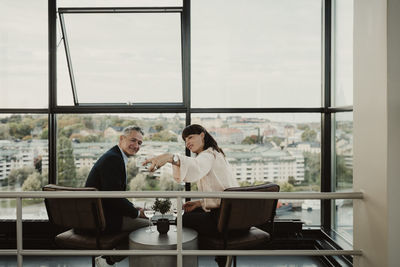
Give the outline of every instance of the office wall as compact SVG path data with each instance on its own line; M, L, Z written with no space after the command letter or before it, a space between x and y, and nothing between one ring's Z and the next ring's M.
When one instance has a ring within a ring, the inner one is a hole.
M388 201L388 250L388 256L389 266L399 266L399 260L400 222L400 196L400 108L400 0L388 0L388 25L387 29L388 37L388 95L388 106L387 110L388 114Z
M354 266L366 267L385 266L397 266L398 257L399 225L399 218L400 192L399 188L400 158L399 138L400 134L400 87L400 56L399 25L399 0L355 0L354 13L354 174L354 189L364 191L365 195L364 201L355 201L354 210L354 245L356 249L361 249L364 255L355 259Z
M355 258L354 266L367 267L387 266L388 261L386 256L387 248L388 223L387 186L387 149L388 145L387 132L387 66L386 33L386 0L355 0L354 5L354 191L364 190L365 199L361 201L355 201L354 208L354 248L363 250L364 256Z

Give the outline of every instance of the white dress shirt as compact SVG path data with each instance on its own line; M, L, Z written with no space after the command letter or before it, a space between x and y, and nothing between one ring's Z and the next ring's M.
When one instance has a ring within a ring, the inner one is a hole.
M236 187L238 184L232 173L232 169L222 153L216 151L211 147L199 153L195 158L179 155L178 155L180 162L180 166L173 165L173 177L179 182L196 182L199 190L203 192L221 192L230 187ZM214 199L209 198L201 200L202 208L207 211L213 208L219 208L220 204L220 199Z
M125 169L125 174L126 174L125 178L126 182L126 186L128 186L127 183L127 166L129 159L128 157L119 146L118 147L120 150L123 158ZM140 210L138 210L137 219L140 215Z

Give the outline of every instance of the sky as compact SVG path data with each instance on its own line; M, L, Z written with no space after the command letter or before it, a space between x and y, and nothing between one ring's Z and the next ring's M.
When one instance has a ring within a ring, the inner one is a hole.
M191 49L191 71L192 107L319 107L321 103L321 0L252 0L250 5L248 0L200 0L192 0ZM163 14L66 14L65 20L79 100L83 102L148 102L154 99L159 102L180 102L181 97L180 19L176 13ZM0 86L1 93L0 108L21 107L46 108L48 99L47 16L47 0L1 0L0 5ZM336 12L334 86L337 90L338 104L352 105L352 33L350 25L352 10L351 1L338 0ZM65 58L64 45L60 31L57 38L58 48L58 103L62 105L73 105L72 96ZM181 1L126 1L112 1L117 6L132 6L136 3L152 6L181 5ZM99 6L110 3L110 1L65 1L58 1L59 6Z

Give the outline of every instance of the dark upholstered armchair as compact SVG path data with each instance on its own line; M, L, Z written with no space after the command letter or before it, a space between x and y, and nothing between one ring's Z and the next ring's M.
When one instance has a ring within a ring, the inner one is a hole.
M113 249L123 242L127 242L129 232L111 233L103 233L106 225L101 200L100 198L46 198L45 203L49 219L53 223L58 226L69 230L58 234L55 238L55 242L58 247L69 249L93 249L97 250L104 249ZM96 188L80 188L66 187L50 184L43 187L43 191L96 191ZM95 267L95 256L92 256L92 266Z
M200 249L234 249L250 249L266 243L271 239L271 233L260 230L257 226L264 226L267 224L273 225L278 199L222 199L221 202L219 219L218 224L218 230L221 235L213 236L199 236ZM232 192L279 192L280 188L279 185L270 183L254 186L228 188L224 191ZM236 257L234 257L234 264L236 267Z

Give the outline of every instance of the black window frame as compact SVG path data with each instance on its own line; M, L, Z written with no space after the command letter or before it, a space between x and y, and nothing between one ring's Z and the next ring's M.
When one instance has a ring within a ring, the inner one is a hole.
M57 127L56 118L57 114L78 113L104 113L104 109L109 113L178 113L185 114L186 125L191 124L191 115L199 113L317 113L321 115L321 192L332 192L334 179L334 151L332 147L334 135L332 127L333 114L343 112L353 112L353 106L332 107L331 95L332 49L332 4L332 0L322 0L322 19L323 31L321 37L323 41L322 66L323 71L322 101L321 107L305 108L191 108L191 101L190 52L191 47L190 30L190 12L191 0L183 0L183 7L137 8L126 8L126 12L155 12L164 12L163 9L180 9L181 14L182 52L182 77L183 103L179 104L173 103L146 103L130 105L119 104L115 105L105 104L81 105L76 101L74 106L57 106L57 15L60 10L64 13L71 11L77 12L80 10L86 12L104 12L104 8L69 8L57 9L57 3L53 0L48 0L48 108L0 108L0 114L48 114L48 134L49 168L49 183L56 183L57 169ZM329 234L332 230L332 200L321 200L321 230ZM190 190L190 184L186 184L186 190ZM190 155L190 151L186 149L186 155Z

